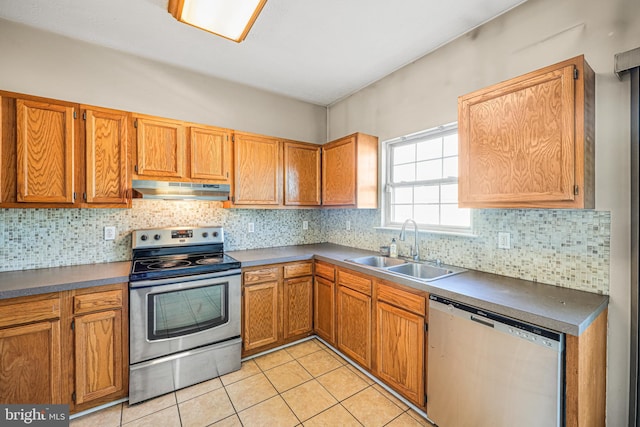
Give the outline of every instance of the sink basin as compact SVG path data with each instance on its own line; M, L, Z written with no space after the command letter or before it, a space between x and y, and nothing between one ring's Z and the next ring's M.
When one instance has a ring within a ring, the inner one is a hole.
M390 267L386 269L388 271L408 276L425 281L430 281L453 275L465 271L464 269L447 266L445 267L441 267L428 264L418 263L409 263Z
M346 260L348 261L372 267L381 268L385 268L394 266L398 266L406 264L406 261L397 258L393 258L381 256L368 256Z

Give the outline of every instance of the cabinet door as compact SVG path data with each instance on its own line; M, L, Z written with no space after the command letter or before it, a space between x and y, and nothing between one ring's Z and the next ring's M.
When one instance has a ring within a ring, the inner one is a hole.
M284 205L298 205L315 206L320 205L321 201L320 181L321 169L321 147L316 145L284 142Z
M229 131L225 129L192 127L190 129L190 158L191 178L201 179L218 183L230 183L230 159L231 155L230 150Z
M137 134L137 175L145 177L174 178L184 178L185 131L183 124L175 121L165 120L158 118L136 117Z
M16 164L17 174L17 202L54 203L65 203L72 204L74 200L74 145L75 141L74 122L74 107L67 105L57 104L18 99L16 103L17 115L17 160Z
M61 364L61 351L60 320L40 322L22 326L12 327L0 330L0 401L4 404L59 404L66 403L61 397L61 383L62 379Z
M335 282L316 276L314 280L314 329L317 335L324 339L331 344L335 346Z
M583 58L575 58L463 96L459 100L459 202L462 207L585 207L592 203L593 159L592 111L593 98L591 89L593 74Z
M322 167L322 205L356 205L356 136L349 136L323 146Z
M383 380L410 400L420 406L424 406L424 398L423 394L424 386L424 317L422 317L382 302L377 302L377 336L376 340L377 356L377 374Z
M353 360L367 368L371 368L371 297L343 286L338 286L336 301L337 309L337 347Z
M122 310L109 310L75 317L75 368L76 404L80 404L121 391L123 387L123 361L122 338Z
M281 201L281 161L280 142L276 139L248 134L236 133L234 137L234 193L234 203L238 205L279 205Z
M278 341L278 322L279 318L278 289L278 281L272 281L264 283L244 287L244 329L243 342L244 350L246 351L266 345L274 343Z
M312 313L313 307L312 303L313 295L313 280L311 276L292 279L285 279L284 284L284 339L294 336L311 332L313 317Z
M128 200L127 188L128 178L127 164L128 138L127 113L93 108L88 108L84 111L85 125L86 188L86 202L92 204L115 204L128 205Z

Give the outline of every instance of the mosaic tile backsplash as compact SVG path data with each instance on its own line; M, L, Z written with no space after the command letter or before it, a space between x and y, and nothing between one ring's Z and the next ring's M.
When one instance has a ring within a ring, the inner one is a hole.
M276 210L222 209L220 202L134 200L132 209L0 209L0 271L4 271L129 260L131 256L131 230L183 225L222 225L225 229L225 250L248 249L328 242L365 249L376 250L398 235L397 231L375 229L380 223L380 210ZM610 213L598 211L546 210L473 210L474 237L420 233L419 238L422 259L440 258L445 263L549 284L605 294L609 292ZM511 232L511 249L498 249L497 238L499 231ZM114 241L103 240L103 226L116 225L117 235ZM414 235L409 234L406 242L397 242L400 254L407 254ZM255 233L247 233L249 222L254 223ZM309 230L302 230L302 221L309 221ZM351 221L351 230L346 230L346 220Z
M610 212L586 210L472 210L475 237L419 233L419 248L422 259L440 259L447 264L569 288L604 294L609 294L610 234ZM388 245L393 237L398 238L398 231L375 229L380 223L380 210L336 210L322 212L323 236L328 242L378 251L380 245ZM409 255L410 246L413 242L413 228L409 227L406 242L397 241L399 255ZM498 249L498 235L500 231L511 233L511 249ZM351 230L346 232L346 220L350 220Z

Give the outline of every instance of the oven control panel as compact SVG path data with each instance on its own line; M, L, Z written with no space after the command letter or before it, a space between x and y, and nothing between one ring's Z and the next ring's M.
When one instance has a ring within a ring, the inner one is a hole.
M224 237L223 228L218 226L210 227L175 227L155 229L146 229L133 231L132 236L132 249L141 248L194 245L213 243L224 243Z

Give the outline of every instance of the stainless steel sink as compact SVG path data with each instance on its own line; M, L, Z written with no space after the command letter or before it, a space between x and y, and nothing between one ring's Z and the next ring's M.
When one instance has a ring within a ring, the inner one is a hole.
M465 269L446 265L438 265L430 263L425 263L413 262L398 258L393 258L381 256L367 256L351 259L347 259L346 261L355 263L369 267L380 269L395 274L409 277L423 281L431 281L446 277L466 271Z
M449 266L439 266L422 263L408 263L400 265L393 266L386 269L387 271L415 278L420 280L429 281L438 279L460 273L466 270L463 269Z
M386 268L394 266L398 266L407 263L407 261L401 259L382 256L367 256L351 259L347 259L346 261L352 262L372 267L379 268Z

